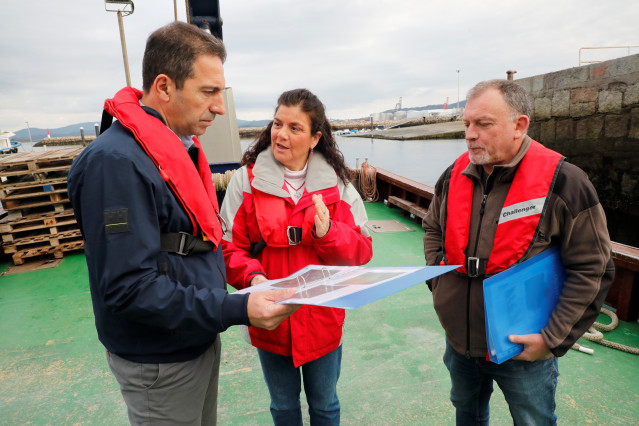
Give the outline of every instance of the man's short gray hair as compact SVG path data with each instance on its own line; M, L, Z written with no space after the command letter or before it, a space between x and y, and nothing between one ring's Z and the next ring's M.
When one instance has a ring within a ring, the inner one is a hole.
M503 96L505 101L509 106L513 112L512 116L513 120L518 115L525 115L531 117L532 110L528 94L524 88L512 80L495 79L480 82L470 89L466 98L468 101L480 95L488 89L497 89Z

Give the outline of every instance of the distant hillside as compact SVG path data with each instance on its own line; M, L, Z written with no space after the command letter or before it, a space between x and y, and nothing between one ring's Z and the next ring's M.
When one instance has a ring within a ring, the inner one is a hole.
M444 109L444 104L439 104L437 105L431 105L419 107L406 107L401 109L400 111L406 111L410 110L417 111L425 110L440 109ZM457 108L457 102L448 102L448 109ZM464 108L466 104L466 100L459 100L459 107ZM391 110L381 111L385 113L392 112L395 110L389 109Z
M92 122L79 123L63 127L49 129L50 137L67 137L80 136L80 127L84 129L85 136L95 135L95 124L101 124L98 121ZM252 121L242 120L238 120L238 125L240 128L251 127L265 127L271 120L258 120ZM31 138L35 143L47 137L47 129L36 128L32 127L30 130L31 134ZM11 139L18 141L29 141L29 130L26 128L14 132L16 136Z
M95 135L95 130L94 126L97 122L99 125L99 120L95 122L90 122L80 123L54 129L49 129L50 137L70 137L75 136L79 137L81 135L80 130L81 126L84 130L85 136ZM30 128L31 138L35 143L47 137L47 129L34 128ZM16 136L11 139L19 141L29 141L29 130L25 128L15 132Z

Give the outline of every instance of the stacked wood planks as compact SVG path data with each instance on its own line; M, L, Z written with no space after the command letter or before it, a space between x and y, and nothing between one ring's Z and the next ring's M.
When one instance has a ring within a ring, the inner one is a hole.
M11 255L14 263L21 266L27 258L44 256L62 258L66 252L83 249L83 242L67 193L67 175L72 162L82 150L83 146L45 151L19 153L0 158L0 200L7 213L6 217L0 221L0 234L2 238L2 248L5 254Z

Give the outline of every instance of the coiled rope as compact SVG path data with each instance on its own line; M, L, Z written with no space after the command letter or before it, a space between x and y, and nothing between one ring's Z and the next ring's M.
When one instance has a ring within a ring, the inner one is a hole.
M639 355L639 348L636 348L610 341L604 339L601 331L608 332L614 330L618 325L618 318L616 314L607 308L602 308L601 313L610 317L612 322L608 325L597 322L596 321L582 337L586 339L607 347L626 352L632 354ZM592 354L593 353L592 349L587 348L575 343L571 348L579 351Z
M212 174L213 181L215 185L216 191L224 191L226 190L231 179L236 170L229 170L224 173L225 174L215 173Z
M379 195L376 185L376 168L369 165L368 161L364 161L361 166L359 170L359 183L360 191L365 201L378 201Z

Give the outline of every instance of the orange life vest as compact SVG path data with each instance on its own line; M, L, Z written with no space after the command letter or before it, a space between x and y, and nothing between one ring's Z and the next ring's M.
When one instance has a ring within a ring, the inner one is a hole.
M198 158L197 170L193 167L193 163L182 142L161 120L148 114L140 107L141 91L127 86L118 92L113 98L105 100L104 109L129 130L157 167L161 175L188 214L193 226L193 235L197 235L199 229L217 247L223 234L219 218L219 209L211 172L208 162L197 138L193 136L193 141L200 150Z
M494 238L494 244L485 268L485 274L493 274L504 270L516 263L523 257L531 246L546 209L547 202L550 197L563 156L547 148L533 140L528 150L518 167L501 211ZM448 193L444 239L445 257L449 265L462 264L456 271L468 274L466 251L468 245L474 183L471 178L461 173L470 163L468 153L464 153L456 161L452 169Z
M264 193L258 190L251 185L251 191L253 195L256 217L261 236L268 246L275 247L285 247L291 245L292 227L301 228L301 239L296 243L307 244L311 244L313 237L312 233L314 224L315 209L308 208L304 205L298 204L297 208L304 208L302 222L290 223L286 212L285 199ZM337 186L322 191L322 198L324 203L329 211L329 215L332 216L336 203L340 201L339 188ZM249 182L252 182L254 177L252 172L253 166L247 166ZM312 204L311 198L302 198L299 203Z

